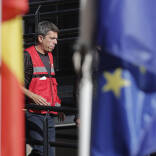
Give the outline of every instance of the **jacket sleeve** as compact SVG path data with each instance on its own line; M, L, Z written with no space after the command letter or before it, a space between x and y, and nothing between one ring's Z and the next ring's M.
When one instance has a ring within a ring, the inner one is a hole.
M33 72L33 66L32 62L31 57L27 51L24 51L24 79L25 87L28 89L30 83L32 78Z

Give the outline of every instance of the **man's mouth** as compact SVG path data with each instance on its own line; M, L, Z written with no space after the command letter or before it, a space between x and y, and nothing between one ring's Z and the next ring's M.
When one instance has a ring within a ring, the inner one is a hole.
M54 47L52 46L50 46L49 49L54 49Z
M50 46L51 49L54 49L55 46Z

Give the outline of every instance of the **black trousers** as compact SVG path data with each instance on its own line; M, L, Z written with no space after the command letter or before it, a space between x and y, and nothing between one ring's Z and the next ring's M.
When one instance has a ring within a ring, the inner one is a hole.
M26 112L26 139L29 141L43 141L43 126L45 115L37 114L29 112ZM49 114L47 115L48 127L48 140L52 142L55 141L55 132L54 121L54 117ZM32 151L30 155L31 156L44 156L43 149L43 145L36 145L30 144L32 147ZM55 148L49 145L48 149L48 156L55 156Z

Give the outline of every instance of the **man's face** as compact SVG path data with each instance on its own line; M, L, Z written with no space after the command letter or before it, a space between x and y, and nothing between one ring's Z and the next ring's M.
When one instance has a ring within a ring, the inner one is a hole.
M58 34L57 32L49 31L45 37L43 37L43 39L41 43L42 45L43 50L46 52L50 52L54 49L56 44L57 44Z

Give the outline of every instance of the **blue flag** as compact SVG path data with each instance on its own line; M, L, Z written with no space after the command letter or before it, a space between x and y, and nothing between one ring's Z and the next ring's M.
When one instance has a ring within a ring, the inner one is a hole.
M97 94L93 104L92 130L91 145L91 156L146 156L146 155L156 151L156 78L154 74L146 71L144 68L133 65L122 60L118 58L112 56L102 50L100 53L100 63L98 75L98 81Z
M98 21L97 28L97 41L101 48L100 55L100 59L97 84L97 92L93 104L92 128L91 145L91 156L146 156L146 155L156 151L156 58L156 22L155 18L156 14L155 7L156 9L156 1L154 0L147 1L137 0L98 0L97 11Z
M156 67L156 24L156 10L155 12L156 4L155 0L114 0L97 0L97 6L98 26L97 30L98 38L98 43L103 46L105 51L112 53L112 54L124 59L137 65L140 65L155 73L156 73L155 67Z

